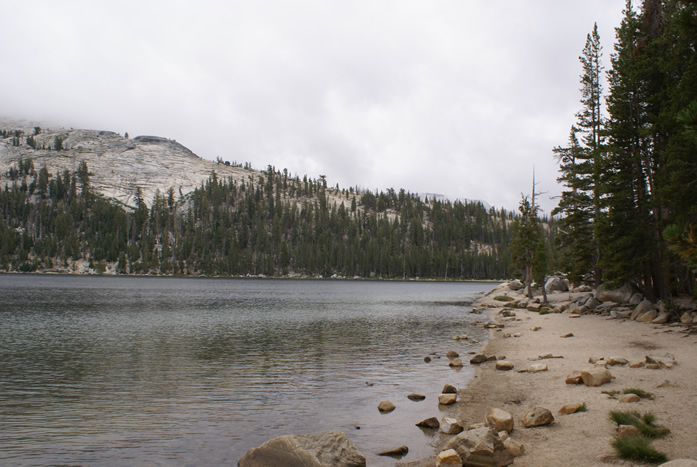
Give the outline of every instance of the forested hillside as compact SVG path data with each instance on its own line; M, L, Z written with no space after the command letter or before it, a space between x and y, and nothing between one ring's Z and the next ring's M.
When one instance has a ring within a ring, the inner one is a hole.
M633 285L651 299L666 298L676 294L694 292L697 269L697 74L697 2L681 0L645 0L639 10L627 0L623 21L616 29L616 42L607 74L608 90L603 90L602 44L596 27L589 35L581 56L581 108L566 144L555 148L555 155L560 164L561 176L559 180L565 187L557 212L563 216L559 226L563 267L573 281L591 275L597 284L603 281Z
M106 198L92 189L90 168L84 160L75 172L50 173L45 167L35 167L32 159L22 158L3 175L11 180L0 194L0 271L41 271L184 275L341 277L382 278L493 279L511 277L510 248L514 215L503 210L486 209L479 203L468 204L425 200L404 191L367 192L326 187L326 181L295 177L270 167L263 172L249 170L246 180L219 177L215 170L193 193L179 193L172 187L147 202L137 189L133 208ZM17 138L12 133L4 138Z

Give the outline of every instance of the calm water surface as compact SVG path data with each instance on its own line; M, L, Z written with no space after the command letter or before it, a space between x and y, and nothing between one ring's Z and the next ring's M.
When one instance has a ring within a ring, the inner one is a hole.
M445 353L452 348L463 354L478 347L470 341L452 341L452 335L466 334L482 341L488 336L484 329L467 325L479 316L468 314L470 301L496 284L285 280L203 279L0 275L0 465L73 464L106 465L143 464L166 465L234 465L247 450L273 437L293 433L345 431L373 465L391 465L396 461L375 456L376 452L406 444L411 450L402 462L433 455L432 436L413 425L428 416L444 417L436 399L444 383L465 386L473 374L466 368L458 372L448 367ZM390 415L378 414L377 403L388 398L398 406ZM415 391L428 396L424 402L412 402L405 397ZM444 357L425 364L424 356L436 352Z

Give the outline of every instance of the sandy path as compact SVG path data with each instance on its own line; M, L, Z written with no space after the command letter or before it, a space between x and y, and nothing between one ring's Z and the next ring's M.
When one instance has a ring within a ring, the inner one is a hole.
M460 393L460 401L452 413L464 426L483 421L486 411L492 407L502 408L514 415L515 425L512 437L525 445L525 454L515 459L514 466L609 465L634 465L615 457L610 443L616 428L607 418L612 409L650 411L657 415L657 423L669 428L672 432L668 437L654 442L654 446L667 454L669 459L697 457L697 335L687 335L681 325L653 325L627 320L615 320L601 315L584 315L574 319L563 313L542 315L525 310L514 310L516 316L505 321L499 314L500 308L488 308L487 313L496 323L504 323L505 329L495 330L482 352L505 357L516 366L512 371L495 370L495 361L481 364L473 382ZM647 355L661 355L672 354L678 363L673 368L656 370L615 366L608 368L614 378L611 382L599 387L565 384L565 377L573 371L590 368L589 357L623 357L630 362L644 361ZM555 415L555 422L547 427L525 428L519 423L524 414L536 406L548 408ZM602 391L620 391L627 388L640 388L654 395L654 400L643 399L636 403L620 403ZM561 405L586 402L588 412L568 415L556 414ZM516 370L528 368L533 363L545 363L550 370L538 373L520 373ZM536 360L539 355L551 353L565 358ZM520 337L503 338L503 335L520 333ZM561 338L568 333L573 333L573 337Z

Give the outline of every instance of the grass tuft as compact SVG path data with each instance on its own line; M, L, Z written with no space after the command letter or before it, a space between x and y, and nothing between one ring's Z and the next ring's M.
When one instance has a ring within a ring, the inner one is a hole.
M576 412L587 412L588 409L586 404L585 401L582 405L577 408Z
M618 425L632 425L636 427L642 435L648 438L660 438L665 436L670 433L669 429L661 427L655 425L656 418L654 414L650 412L648 412L643 415L636 411L611 411L609 415L611 420Z
M662 463L667 461L666 454L655 449L651 444L651 440L641 436L634 436L636 437L614 438L612 442L612 446L621 458L635 460L643 462L656 463Z

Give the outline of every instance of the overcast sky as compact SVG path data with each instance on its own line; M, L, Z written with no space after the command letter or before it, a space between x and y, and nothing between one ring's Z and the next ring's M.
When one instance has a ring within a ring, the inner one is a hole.
M607 69L614 40L614 28L620 24L625 0L393 1L366 0L154 1L60 1L4 0L0 30L0 116L25 118L56 126L128 132L131 137L146 134L176 139L201 157L251 163L257 170L271 166L314 178L325 174L330 185L440 193L452 198L480 199L509 210L516 209L522 193L530 193L534 166L543 207L548 214L557 201L548 199L560 193L552 148L566 142L580 104L578 58L595 21L598 25Z

